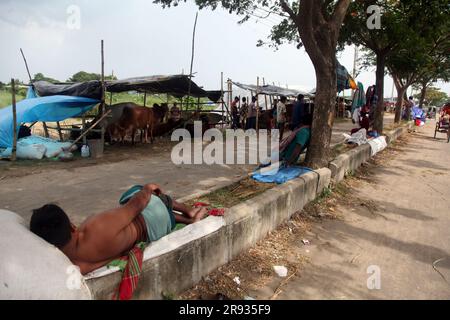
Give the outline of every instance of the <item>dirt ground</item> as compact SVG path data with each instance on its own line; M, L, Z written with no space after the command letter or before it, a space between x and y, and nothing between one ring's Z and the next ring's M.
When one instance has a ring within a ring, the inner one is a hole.
M450 183L450 145L441 137L433 139L434 123L430 123L419 133L414 133L398 141L390 148L377 156L353 176L324 193L321 197L254 247L206 277L196 287L181 295L180 299L241 299L247 297L258 299L450 299ZM288 270L288 276L282 279L275 274L273 266L285 266ZM368 279L377 275L378 286L369 288Z
M7 161L0 161L0 182L5 179L21 177L46 171L51 171L55 169L64 169L71 170L84 167L93 166L98 166L118 162L123 162L124 167L128 167L127 160L138 160L149 159L155 156L164 156L170 152L175 143L171 142L169 138L157 138L154 145L142 144L138 144L133 147L129 145L121 145L105 146L105 150L103 158L98 160L81 158L79 152L75 154L75 161L67 162L63 162L53 159L44 159L40 161L30 160L21 160L15 163ZM335 145L343 142L343 138L342 133L349 133L354 126L349 119L337 119L335 125L331 143ZM37 123L33 128L32 133L43 136L43 129L41 123ZM75 120L69 120L61 123L62 126L68 126L74 124L80 124ZM54 130L50 130L51 138L58 139L57 134ZM388 114L385 121L390 123L392 117ZM53 123L49 123L48 126L57 126Z

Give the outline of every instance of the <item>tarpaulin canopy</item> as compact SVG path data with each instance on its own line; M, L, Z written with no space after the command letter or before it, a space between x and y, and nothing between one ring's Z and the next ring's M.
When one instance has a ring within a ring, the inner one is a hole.
M243 84L238 82L231 82L235 85L240 88L245 90L252 91L256 94L256 93L273 96L277 96L296 97L300 94L301 94L307 97L312 95L309 93L297 90L284 88L276 86L270 85L266 85L260 86Z
M33 83L34 90L38 96L42 97L59 95L66 96L80 97L96 99L100 100L102 96L102 89L101 82L96 80L86 82L70 84L53 84L49 82L45 81L38 81Z
M17 128L23 123L32 123L38 121L47 121L49 122L62 121L69 118L81 115L91 109L100 102L98 100L81 97L62 96L58 95L54 96L42 97L22 100L16 104ZM0 147L6 148L13 146L13 117L12 106L8 106L0 110Z
M356 83L348 72L346 68L343 66L337 61L336 71L337 81L337 92L340 92L346 89L354 89L358 88Z
M159 94L163 93L178 97L183 97L189 94L193 97L206 97L215 102L219 100L221 96L221 91L207 91L201 88L186 75L171 75L169 76L158 75L151 76L132 78L121 80L113 80L104 82L106 91L115 93L132 91L145 92L153 94ZM101 99L101 81L93 81L71 84L53 84L43 81L38 81L33 84L36 91L39 96L65 95L92 98L97 99Z
M344 66L343 66L337 61L336 69L337 83L337 92L339 93L344 90L349 89L357 89L357 85L355 81ZM315 96L316 90L317 89L313 89L311 93Z

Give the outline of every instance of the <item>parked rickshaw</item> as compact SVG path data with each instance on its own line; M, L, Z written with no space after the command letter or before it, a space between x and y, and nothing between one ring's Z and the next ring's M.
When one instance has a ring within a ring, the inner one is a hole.
M450 143L450 103L447 103L447 104L443 106L440 112L439 118L436 124L435 132L434 137L435 139L438 132L447 134L447 142Z

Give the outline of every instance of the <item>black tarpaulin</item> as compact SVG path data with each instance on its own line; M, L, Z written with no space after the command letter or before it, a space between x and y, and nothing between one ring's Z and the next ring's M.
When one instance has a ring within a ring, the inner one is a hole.
M233 82L233 84L242 89L265 95L276 96L296 97L300 94L303 94L305 96L312 96L309 93L297 90L292 89L288 89L276 86L270 85L265 85L261 86L242 84L237 82Z
M101 81L91 81L79 83L71 84L54 84L44 81L38 81L33 83L34 89L37 95L41 97L59 95L82 97L100 100L102 95L101 85Z
M177 97L183 97L189 94L193 97L206 97L216 103L221 97L221 91L207 91L201 88L186 75L179 75L163 76L159 75L157 76L151 76L141 77L119 80L105 81L105 87L106 91L114 93L133 91L144 92L152 94L168 94ZM71 84L53 84L43 81L38 81L33 84L36 91L39 96L63 95L84 97L97 99L101 99L101 81L93 81Z

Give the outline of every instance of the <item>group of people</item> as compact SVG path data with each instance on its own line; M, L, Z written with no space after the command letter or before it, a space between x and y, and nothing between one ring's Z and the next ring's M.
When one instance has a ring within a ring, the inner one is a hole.
M245 97L242 98L242 104L240 104L240 98L236 96L231 105L232 129L246 129L244 130L255 129L256 131L257 126L256 121L257 123L257 114L258 110L257 104L257 100L256 96L252 96L250 104L247 103L247 98Z
M351 134L353 134L361 130L361 129L365 129L369 136L377 137L378 133L369 129L373 127L374 116L378 101L377 91L375 85L369 87L365 93L363 87L361 83L359 83L358 87L355 91L352 104L352 122L359 127L352 129Z

